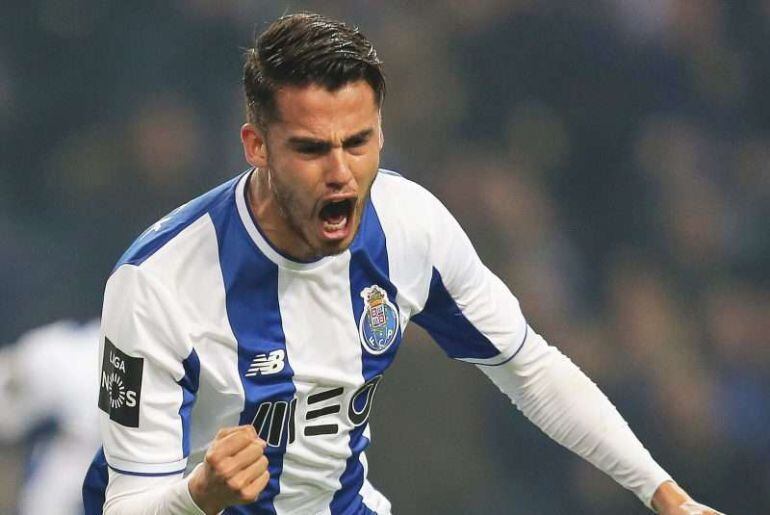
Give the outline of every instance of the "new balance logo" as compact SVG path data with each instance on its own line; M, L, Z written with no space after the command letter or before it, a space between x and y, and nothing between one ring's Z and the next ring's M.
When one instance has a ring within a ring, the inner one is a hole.
M258 375L269 375L278 373L283 370L285 363L285 350L279 349L266 354L260 354L255 357L245 375L247 377L252 377Z

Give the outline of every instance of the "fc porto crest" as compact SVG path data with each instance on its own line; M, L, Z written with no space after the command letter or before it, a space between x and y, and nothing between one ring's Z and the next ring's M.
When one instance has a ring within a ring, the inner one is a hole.
M373 354L382 354L390 347L397 337L399 329L399 319L397 310L388 298L387 292L376 284L362 290L360 294L365 304L359 323L359 333L361 341L367 351Z

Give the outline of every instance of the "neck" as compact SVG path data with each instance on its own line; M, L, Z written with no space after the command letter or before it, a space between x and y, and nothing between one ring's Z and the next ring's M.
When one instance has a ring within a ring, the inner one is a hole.
M265 169L255 168L249 178L247 186L247 203L252 214L261 231L270 244L283 254L300 261L308 261L315 258L315 254L307 243L302 239L297 230L288 222L287 215L281 207L271 186L269 172Z

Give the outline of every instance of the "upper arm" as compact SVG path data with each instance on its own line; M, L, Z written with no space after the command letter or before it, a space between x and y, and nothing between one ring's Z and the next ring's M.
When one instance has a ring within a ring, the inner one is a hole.
M527 333L527 325L517 300L504 283L482 263L466 234L448 210L434 197L426 192L426 205L429 217L427 227L431 273L424 304L420 312L412 319L427 330L450 357L482 365L496 365L511 359L522 345Z
M108 281L105 295L99 358L101 363L99 399L101 429L107 463L112 469L133 474L174 474L184 470L189 452L189 433L186 415L194 398L193 382L188 380L195 356L186 336L179 328L182 315L176 302L160 283L135 265L123 265L116 270Z

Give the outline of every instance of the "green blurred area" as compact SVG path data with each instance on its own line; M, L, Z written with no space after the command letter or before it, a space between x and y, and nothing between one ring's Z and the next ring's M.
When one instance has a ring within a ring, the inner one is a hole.
M770 30L770 1L669 0L342 2L191 1L145 2L32 0L3 3L0 18L0 342L13 342L24 330L62 317L90 318L99 312L104 284L117 257L144 228L180 204L245 169L237 133L243 118L240 84L241 52L258 32L282 13L308 9L359 24L384 61L390 89L384 108L385 148L382 163L431 188L456 215L486 262L515 292L531 325L580 365L609 395L656 458L695 496L731 514L770 513ZM402 353L381 387L373 417L372 480L394 503L395 513L522 513L619 514L646 512L632 496L537 433L473 367L448 361L419 330L410 329ZM4 472L18 469L16 448L2 454ZM0 512L13 504L11 481L5 483Z

